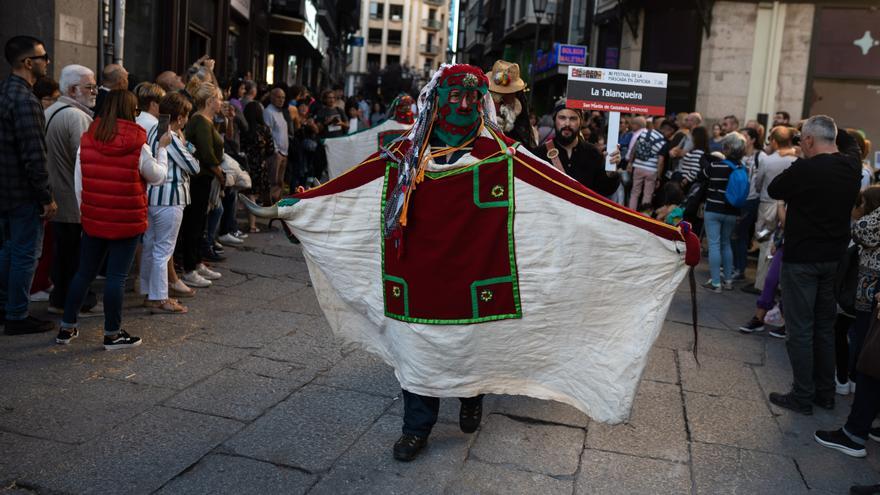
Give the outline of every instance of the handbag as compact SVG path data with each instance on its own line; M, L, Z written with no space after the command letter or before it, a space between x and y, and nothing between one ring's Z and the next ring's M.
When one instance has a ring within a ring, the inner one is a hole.
M878 319L878 312L880 306L873 311L872 316L871 325L863 343L856 367L857 371L877 380L880 380L880 319Z

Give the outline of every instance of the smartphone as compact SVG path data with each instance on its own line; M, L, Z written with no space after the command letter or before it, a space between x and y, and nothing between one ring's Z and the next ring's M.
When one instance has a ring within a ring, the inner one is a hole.
M161 138L169 129L170 119L170 114L159 114L158 118L157 131L157 140Z

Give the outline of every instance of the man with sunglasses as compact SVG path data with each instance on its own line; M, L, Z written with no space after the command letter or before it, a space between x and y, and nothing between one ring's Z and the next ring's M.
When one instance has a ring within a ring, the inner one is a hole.
M12 68L12 73L0 83L0 307L0 321L5 321L5 333L11 335L43 332L54 329L53 322L40 321L28 314L29 292L42 242L43 232L42 219L51 219L57 210L49 183L46 165L45 123L42 106L31 90L38 78L46 76L50 61L44 45L40 40L27 36L17 36L7 40L4 56Z

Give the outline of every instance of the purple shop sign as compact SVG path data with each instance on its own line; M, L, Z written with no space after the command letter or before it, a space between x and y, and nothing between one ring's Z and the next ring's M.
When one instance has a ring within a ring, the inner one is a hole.
M557 47L557 60L559 65L576 65L581 66L586 65L587 59L587 46L578 45L558 44Z
M579 45L571 45L555 43L550 51L546 52L542 50L538 50L535 57L536 62L535 73L543 73L554 69L559 66L577 65L581 66L586 65L587 55L587 47Z

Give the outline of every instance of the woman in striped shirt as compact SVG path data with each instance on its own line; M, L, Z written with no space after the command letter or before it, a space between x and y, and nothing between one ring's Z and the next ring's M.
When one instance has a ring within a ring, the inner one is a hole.
M701 162L703 157L708 151L708 143L709 139L708 130L702 126L694 128L691 132L691 138L694 144L693 149L682 157L679 167L679 172L681 175L681 185L686 192L692 183L693 184L697 177L701 168Z
M187 308L174 299L169 298L168 271L169 262L173 254L182 220L184 207L190 203L189 185L191 176L199 172L199 163L191 153L190 146L186 141L182 130L187 122L192 105L181 93L168 93L160 102L159 113L170 115L169 130L172 137L171 144L167 147L168 157L168 170L165 181L159 185L151 185L147 188L148 210L148 227L143 239L143 249L140 268L141 291L145 296L144 305L148 307L155 313L187 313ZM151 147L156 147L158 140L156 126L147 137ZM184 287L176 287L180 291Z

